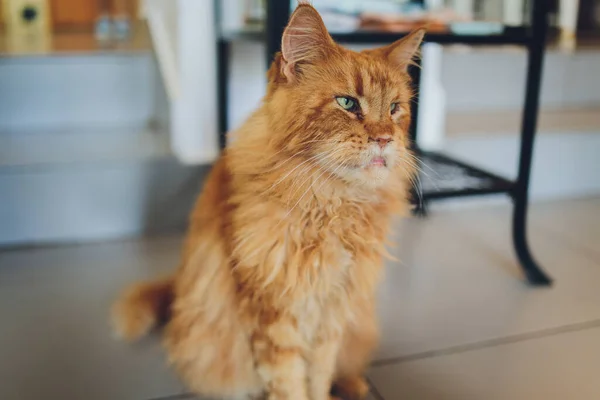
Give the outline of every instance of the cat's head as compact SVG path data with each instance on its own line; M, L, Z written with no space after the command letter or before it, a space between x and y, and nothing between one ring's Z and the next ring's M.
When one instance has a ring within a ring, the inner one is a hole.
M411 172L408 131L411 117L410 106L412 95L408 67L417 53L425 31L420 29L385 47L359 52L349 50L335 43L327 31L319 13L310 5L301 3L291 17L283 35L282 50L277 56L269 72L269 86L266 101L276 117L273 143L288 154L294 154L349 182L374 186L382 185L391 174L402 170Z

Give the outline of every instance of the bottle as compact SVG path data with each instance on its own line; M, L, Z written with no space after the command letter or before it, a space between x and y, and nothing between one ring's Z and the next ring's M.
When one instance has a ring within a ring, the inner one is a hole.
M9 51L18 53L43 52L49 49L51 41L51 35L50 12L49 5L47 0L4 0L3 4L4 6L3 12L5 19L7 38L7 46Z

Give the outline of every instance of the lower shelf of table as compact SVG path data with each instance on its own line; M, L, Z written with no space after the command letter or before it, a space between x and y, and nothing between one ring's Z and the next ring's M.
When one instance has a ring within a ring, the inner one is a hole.
M500 176L442 154L435 152L416 151L416 154L420 161L420 170L415 200L424 201L458 197L506 193L511 194L515 183Z

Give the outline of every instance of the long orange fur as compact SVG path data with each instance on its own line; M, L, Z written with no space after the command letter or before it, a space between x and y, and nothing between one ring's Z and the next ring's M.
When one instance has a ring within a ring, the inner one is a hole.
M269 70L268 92L260 108L231 137L231 143L214 166L194 210L179 269L172 277L131 287L115 305L112 318L117 332L126 339L135 340L157 325L165 321L164 342L171 362L194 393L238 399L266 397L270 400L327 400L332 389L345 399L363 399L368 389L362 376L378 337L375 309L375 291L380 277L391 216L405 212L407 191L415 166L408 148L411 91L407 69L423 37L422 29L387 47L355 53L334 43L314 7L302 2L292 16L283 37L282 50ZM360 108L348 111L336 101L340 97L356 98Z

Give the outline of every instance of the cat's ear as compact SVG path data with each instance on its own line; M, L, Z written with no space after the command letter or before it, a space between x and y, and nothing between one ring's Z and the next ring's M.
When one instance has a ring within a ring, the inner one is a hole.
M406 70L412 63L414 59L418 54L420 46L423 40L426 30L425 28L420 28L413 31L401 39L385 47L378 49L378 51L392 63Z
M282 63L281 68L288 81L292 81L296 78L297 66L304 63L309 63L317 61L326 57L329 52L335 47L335 43L329 34L321 17L314 7L305 2L301 2L292 15L282 37Z

